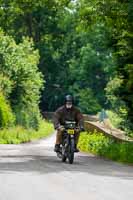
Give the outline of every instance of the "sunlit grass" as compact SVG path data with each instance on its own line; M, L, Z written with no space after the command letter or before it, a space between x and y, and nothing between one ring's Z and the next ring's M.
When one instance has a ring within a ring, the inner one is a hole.
M42 138L47 136L53 133L54 129L52 123L43 120L40 122L40 126L38 131L36 131L32 129L26 129L20 126L15 127L7 129L0 130L0 144L18 144L26 142L30 142L30 141Z
M94 132L96 133L89 133L85 132L80 135L79 144L78 144L81 151L90 152L94 154L99 155L112 160L121 162L126 163L133 163L133 143L131 142L119 142L112 138L110 138L100 133Z

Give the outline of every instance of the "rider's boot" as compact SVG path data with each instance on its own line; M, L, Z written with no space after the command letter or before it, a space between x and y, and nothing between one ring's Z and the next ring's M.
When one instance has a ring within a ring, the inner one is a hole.
M56 152L60 152L60 144L55 144L54 151Z
M77 145L75 145L75 147L74 152L77 153L79 152L79 148L78 150Z

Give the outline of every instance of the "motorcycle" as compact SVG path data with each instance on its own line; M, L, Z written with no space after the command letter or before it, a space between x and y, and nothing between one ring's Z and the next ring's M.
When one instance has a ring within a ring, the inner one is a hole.
M66 162L67 158L70 164L72 164L74 160L75 145L76 131L77 127L76 126L76 122L74 121L66 121L65 124L64 129L65 127L65 129L62 135L62 142L60 146L60 150L61 151L57 152L57 156L63 161L61 162Z

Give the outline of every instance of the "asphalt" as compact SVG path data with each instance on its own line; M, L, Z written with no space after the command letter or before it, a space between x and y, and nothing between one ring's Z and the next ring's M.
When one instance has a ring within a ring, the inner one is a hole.
M75 156L75 161L73 165L67 163L63 163L58 159L53 151L54 139L54 135L49 138L35 142L25 144L17 145L0 145L0 200L133 200L133 166L124 165L97 157L91 154L79 153Z

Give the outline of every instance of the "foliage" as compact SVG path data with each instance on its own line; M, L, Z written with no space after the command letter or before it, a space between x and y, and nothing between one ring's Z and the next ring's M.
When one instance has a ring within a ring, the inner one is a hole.
M2 28L8 35L12 35L8 41L12 39L10 49L14 49L14 53L19 52L21 46L21 52L28 52L23 55L34 53L33 59L35 66L38 62L38 53L30 47L34 45L25 39L23 40L23 36L27 36L33 40L36 48L38 49L40 54L39 69L45 77L46 82L45 87L41 94L41 99L40 106L41 110L54 111L58 106L62 104L64 95L69 92L73 93L76 99L80 99L82 103L76 100L76 102L84 112L91 113L98 111L100 106L103 108L109 109L116 113L125 122L120 124L121 128L125 128L126 131L133 130L133 96L132 92L133 88L133 65L132 61L133 49L133 25L132 21L133 15L133 1L105 0L80 0L76 1L66 0L46 0L30 1L24 0L21 2L14 0L5 1L1 0L0 15L0 23ZM29 98L34 99L30 92L36 84L30 71L27 82L27 75L23 69L18 75L16 72L11 76L15 79L10 79L10 74L4 73L0 73L0 83L4 89L3 93L11 99L11 105L16 105L15 98L19 109L24 102L23 108L26 102L30 102ZM27 60L24 55L20 62L20 63L27 62L31 65L30 55ZM0 60L4 66L5 58L0 53ZM38 103L40 94L36 88L37 96L35 98ZM19 83L19 87L15 88L16 81ZM15 60L16 54L13 58L17 64L19 59ZM93 109L88 102L93 102ZM27 86L30 86L26 96ZM121 110L127 110L124 115ZM34 71L33 75L39 74ZM7 47L7 54L10 51ZM41 88L38 83L37 88ZM39 80L38 76L35 80ZM88 97L84 97L85 93ZM12 67L10 58L9 61ZM13 41L12 36L16 42ZM16 43L18 48L16 50Z
M3 94L0 92L0 128L9 127L13 125L15 121L15 117L13 113L12 112L11 108L9 104L6 100Z
M25 129L25 128L21 126L17 126L13 128L6 129L0 130L0 144L18 144L33 141L33 140L42 138L47 136L53 133L53 125L50 123L46 121L41 121L40 124L38 131L36 131L33 129Z
M23 38L23 42L18 44L16 44L16 43L11 36L4 35L1 31L0 36L0 54L1 58L0 63L0 87L3 92L8 99L10 103L12 108L16 115L16 119L17 123L27 127L27 126L37 128L39 121L39 114L38 105L40 97L40 90L42 87L43 80L42 79L42 75L38 70L37 65L39 61L39 58L38 51L33 49L33 42L31 41L27 38ZM20 114L21 112L21 116L20 118ZM23 119L25 120L20 120Z
M101 106L98 104L97 100L94 96L92 91L89 89L81 89L79 93L79 101L78 105L81 109L83 113L90 114L95 114L99 111L101 110ZM90 106L91 104L91 108Z
M27 129L31 127L32 128L38 130L40 122L42 118L39 110L38 105L31 106L33 105L26 107L28 106L22 105L20 105L16 107L15 110L16 116L16 120L17 124L22 125L26 128L27 128Z
M101 2L100 0L91 1L83 0L76 4L79 10L80 17L82 20L78 26L78 30L86 30L87 32L91 32L95 26L102 27L102 34L106 38L100 41L100 37L97 38L97 48L100 48L100 54L101 52L101 46L105 47L107 52L111 49L110 59L110 63L113 63L112 68L103 68L109 72L107 78L107 93L108 103L111 103L110 107L114 110L115 106L115 112L121 116L120 111L122 109L126 109L127 114L123 117L126 122L126 129L133 130L132 123L133 125L133 117L132 113L133 109L132 107L133 103L132 92L133 86L132 81L132 57L133 49L132 40L133 36L132 31L132 21L133 1L120 1L116 0L116 1L110 0L112 1L106 1ZM92 41L96 37L92 36ZM102 44L103 41L103 45L100 45L99 40ZM98 33L100 32L97 32L96 36L99 36Z
M96 133L86 133L86 132L81 134L79 142L79 146L82 151L91 152L98 155L103 156L112 160L127 163L133 163L133 143L131 142L117 142L115 139L111 138L108 137L100 133L94 132Z
M121 128L123 124L123 129L125 125L126 127L126 124L125 117L123 117L124 113L124 109L123 111L123 115L118 114L120 115L117 114L117 113L110 110L108 110L107 113L108 116L112 125L116 128ZM126 113L125 114L126 116Z

